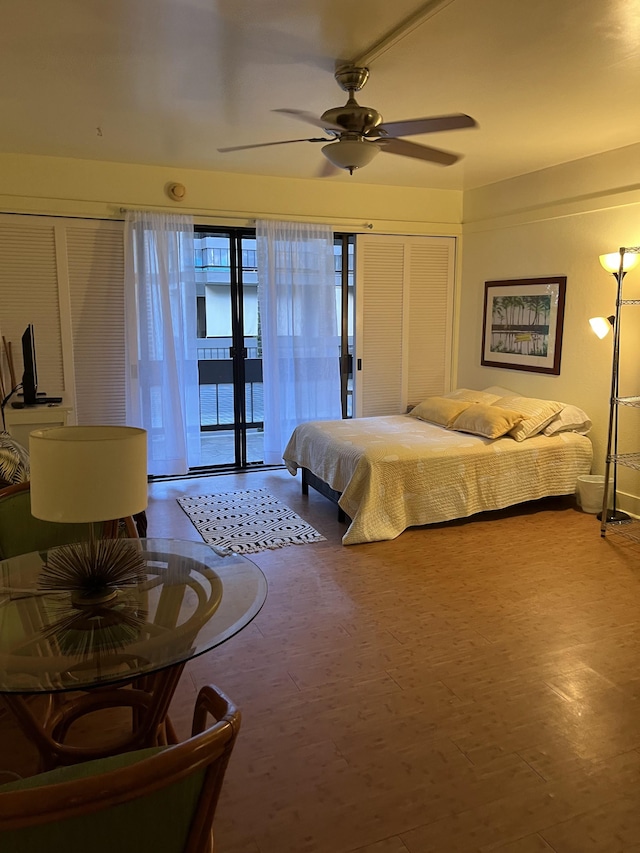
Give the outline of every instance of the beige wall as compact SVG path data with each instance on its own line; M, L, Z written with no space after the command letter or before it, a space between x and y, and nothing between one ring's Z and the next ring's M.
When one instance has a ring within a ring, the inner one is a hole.
M530 395L574 403L587 411L593 420L594 473L603 473L608 419L612 336L601 341L589 330L588 318L615 313L616 285L614 278L602 269L597 258L602 253L640 244L640 146L633 146L470 192L464 195L464 212L457 385L465 387L485 387L494 383ZM560 376L484 367L480 365L484 281L549 275L567 275L567 288ZM640 394L640 307L625 307L621 325L623 356L620 393ZM640 450L640 410L621 411L621 450ZM620 490L635 496L640 495L640 479L634 471L620 470ZM640 299L640 270L630 272L625 281L623 298ZM627 499L628 509L640 510L639 498Z
M0 155L0 212L12 212L122 219L121 207L173 210L192 213L198 221L216 224L240 225L251 223L257 218L326 220L337 229L383 233L457 235L461 233L462 193L457 191L375 186L358 183L357 174L352 181L294 180L137 165L22 155ZM183 203L172 202L165 193L167 185L174 182L185 184L187 194Z

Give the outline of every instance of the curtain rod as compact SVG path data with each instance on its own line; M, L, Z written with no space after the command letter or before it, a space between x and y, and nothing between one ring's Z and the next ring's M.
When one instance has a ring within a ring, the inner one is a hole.
M236 219L243 220L255 225L257 219L254 214L245 216L238 214L219 212L214 213L200 209L192 208L187 212L213 219ZM166 211L177 212L175 207L163 206L154 206L149 208L132 208L120 207L118 211L122 214L129 212L162 212ZM338 223L332 222L327 223L334 227L357 228L373 230L374 224L369 222L361 223L355 223L351 221ZM282 216L273 214L258 217L258 219L280 220ZM311 216L298 216L295 220L316 221L318 220ZM328 219L328 217L320 217L320 219Z

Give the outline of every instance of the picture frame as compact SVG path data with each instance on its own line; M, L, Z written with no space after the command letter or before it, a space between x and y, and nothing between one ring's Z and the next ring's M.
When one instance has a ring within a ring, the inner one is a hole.
M559 375L560 371L563 325L566 287L566 276L546 277L485 282L481 364L493 367Z

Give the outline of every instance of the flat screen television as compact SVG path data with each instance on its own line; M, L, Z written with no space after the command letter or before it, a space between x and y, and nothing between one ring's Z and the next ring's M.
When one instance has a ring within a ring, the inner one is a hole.
M22 378L22 386L24 405L34 405L37 401L37 373L34 330L32 324L29 324L22 336L22 348L24 370Z

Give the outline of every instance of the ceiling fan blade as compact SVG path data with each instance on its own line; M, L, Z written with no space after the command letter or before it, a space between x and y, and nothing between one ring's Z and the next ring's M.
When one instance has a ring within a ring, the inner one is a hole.
M392 139L386 140L382 139L377 142L383 152L398 154L435 163L446 166L451 165L461 159L461 155L458 155L438 149L427 146L420 145L403 139Z
M385 122L376 127L374 132L377 136L382 130L382 135L393 138L426 133L476 127L478 123L471 117L464 114L453 114L451 115L428 117L395 122Z
M309 112L295 109L282 108L273 110L273 112L281 113L321 128L333 128L340 131L344 129L338 125L330 123L323 122L321 118Z
M296 139L254 144L218 148L217 151L223 153L271 146L302 142L322 142L327 143L333 140L330 138L306 138L302 139Z

